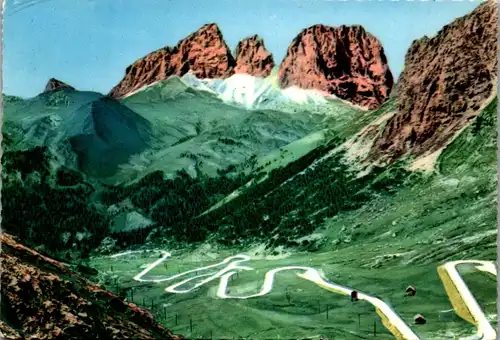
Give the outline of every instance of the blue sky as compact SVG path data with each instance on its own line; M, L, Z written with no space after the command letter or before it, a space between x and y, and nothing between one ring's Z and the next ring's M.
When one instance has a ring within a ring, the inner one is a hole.
M261 35L270 51L274 54L276 62L281 61L291 40L304 28L319 23L333 26L359 24L382 41L392 71L397 78L404 65L404 56L412 41L425 35L432 36L442 27L456 18L466 14L479 5L479 1L380 1L276 0L8 0L4 17L4 47L3 51L4 93L26 97L31 97L41 92L50 77L54 77L82 90L90 90L106 93L121 80L128 65L152 51L167 45L175 45L178 41L208 22L216 22L222 30L225 39L233 51L239 39L254 34Z

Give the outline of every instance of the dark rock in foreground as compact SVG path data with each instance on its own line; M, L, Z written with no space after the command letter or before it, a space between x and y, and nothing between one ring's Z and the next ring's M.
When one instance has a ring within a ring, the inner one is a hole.
M2 247L0 256L1 270L1 287L2 321L0 325L0 335L10 339L34 338L39 339L180 339L158 323L149 311L132 303L128 302L84 278L60 263L20 244L10 234L2 233L1 238Z

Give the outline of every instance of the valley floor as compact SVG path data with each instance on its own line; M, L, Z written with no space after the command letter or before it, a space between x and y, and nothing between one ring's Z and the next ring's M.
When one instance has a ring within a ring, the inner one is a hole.
M305 270L290 270L279 272L271 282L273 288L267 292L261 291L269 272L280 267L299 266L316 268L328 282L358 290L378 297L392 307L401 318L403 323L410 325L408 339L442 339L475 333L475 327L449 312L453 307L435 268L427 265L386 269L351 268L342 265L343 252L326 252L314 255L298 254L291 256L268 257L256 255L250 261L224 258L227 254L215 254L208 249L201 253L168 257L157 251L119 254L112 259L108 258L94 259L91 264L105 274L110 290L115 286L133 288L127 294L128 298L151 309L164 324L175 332L194 338L199 337L260 339L281 338L289 339L315 338L326 336L332 339L366 339L370 338L387 339L394 338L384 326L374 307L366 301L351 302L349 296L335 294L299 276ZM471 282L472 293L480 295L478 301L487 314L492 312L491 305L495 300L495 281L492 274L472 269L462 271L466 281ZM413 325L414 314L423 314L428 322L424 325ZM417 287L418 293L412 297L405 296L405 288L410 284ZM261 292L262 296L245 299L234 298L254 295ZM391 319L389 325L397 324L398 320ZM227 279L227 290L223 289ZM227 293L227 298L220 298Z

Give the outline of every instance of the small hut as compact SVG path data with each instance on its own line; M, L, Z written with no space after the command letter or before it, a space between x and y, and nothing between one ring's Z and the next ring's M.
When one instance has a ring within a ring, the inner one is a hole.
M358 292L356 291L352 291L351 294L351 301L358 301Z
M426 321L425 317L421 314L418 314L414 316L414 320L415 324L425 324L426 322Z
M409 296L415 296L416 294L416 288L412 286L408 286L406 290L406 295Z

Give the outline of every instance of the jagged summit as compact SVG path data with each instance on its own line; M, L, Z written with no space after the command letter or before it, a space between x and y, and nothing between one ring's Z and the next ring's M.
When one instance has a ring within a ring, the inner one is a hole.
M275 66L273 56L265 47L263 39L256 34L239 41L234 57L227 44L219 27L216 23L208 23L178 42L177 46L171 47L167 46L155 51L136 61L126 69L125 76L119 84L112 89L109 95L115 98L123 98L145 87L166 79L172 76L182 76L189 73L199 79L226 79L237 73L243 73L259 77L267 77Z
M76 89L69 85L64 82L54 78L50 78L43 92L45 93L48 92L54 91L60 89L65 89L74 90Z
M376 108L386 101L390 94L393 84L393 77L388 65L384 50L379 40L369 33L360 25L334 27L318 24L309 27L301 31L293 40L289 46L285 57L282 63L278 74L280 87L284 88L295 86L305 89L313 89L334 95L340 98L370 109Z
M258 35L253 35L242 40L238 43L235 54L236 63L235 72L237 74L242 73L260 77L266 77L270 75L274 66L275 66L273 55L266 49L263 38Z
M220 78L224 79L230 76L234 73L235 61L229 49L217 24L210 23L203 26L182 40L174 47L165 47L149 54L135 62L127 68L125 76L120 83L111 90L110 95L115 98L120 98L145 86L164 80L173 75L181 76L191 71L198 78Z
M386 101L392 88L393 80L382 45L376 38L367 32L360 25L333 27L322 25L314 25L303 30L291 43L279 70L279 86L284 89L292 87L315 90L349 101L354 104L371 109L376 108ZM264 78L270 76L276 65L272 54L267 49L261 36L255 34L241 40L232 55L217 23L208 23L182 40L174 47L165 47L151 53L127 67L125 76L120 83L111 90L110 95L115 98L122 98L145 87L166 79L171 76L182 76L189 73L199 79L226 79L236 74L243 74Z
M486 1L479 5L475 10L445 26L432 38L425 36L421 39L413 41L405 56L405 67L398 80L398 112L387 123L383 132L377 139L372 153L373 157L394 160L404 155L422 156L440 150L463 128L473 119L496 93L496 84L498 63L497 58L498 10L495 1Z

